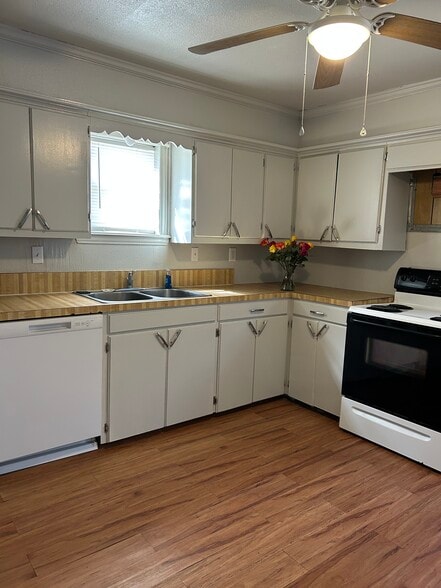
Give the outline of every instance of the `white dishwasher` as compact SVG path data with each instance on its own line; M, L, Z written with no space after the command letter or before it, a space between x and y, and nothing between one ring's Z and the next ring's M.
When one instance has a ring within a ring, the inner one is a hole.
M96 439L101 433L103 358L103 317L99 315L82 315L64 318L27 320L0 323L0 474L98 448Z

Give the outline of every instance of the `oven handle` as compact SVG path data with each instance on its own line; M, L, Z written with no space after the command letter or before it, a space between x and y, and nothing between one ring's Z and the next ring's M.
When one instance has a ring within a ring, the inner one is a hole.
M415 330L406 326L401 326L401 324L396 326L392 326L381 322L369 320L359 319L352 316L350 319L350 323L357 323L363 325L368 325L375 326L390 330L397 331L404 331L411 334L420 335L424 334L433 338L441 338L441 331L439 334L431 331L430 333L423 331ZM427 326L423 326L423 329L428 329L430 330L434 328ZM402 324L406 325L409 323L404 323Z

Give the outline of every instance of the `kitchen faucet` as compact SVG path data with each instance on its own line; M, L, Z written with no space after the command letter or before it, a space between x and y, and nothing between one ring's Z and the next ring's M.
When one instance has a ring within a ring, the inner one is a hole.
M132 288L133 286L134 279L133 278L134 271L129 271L127 275L127 282L126 287L128 288Z

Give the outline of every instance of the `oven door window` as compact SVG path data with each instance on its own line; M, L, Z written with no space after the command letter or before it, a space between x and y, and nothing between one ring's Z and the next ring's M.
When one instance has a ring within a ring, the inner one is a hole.
M412 376L421 378L425 378L427 373L428 353L427 349L422 349L415 347L371 337L368 337L366 343L366 363L375 367L389 371L398 374Z
M407 420L441 432L441 329L419 326L393 320L368 317L351 312L348 321L342 391L344 396Z

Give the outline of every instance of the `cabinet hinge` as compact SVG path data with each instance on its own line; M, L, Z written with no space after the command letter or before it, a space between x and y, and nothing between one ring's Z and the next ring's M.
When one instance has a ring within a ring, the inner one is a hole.
M378 235L379 234L381 233L381 225L378 225L376 229Z
M107 433L108 433L109 429L108 423L105 423L104 426L104 432Z
M108 353L110 352L110 342L106 342L105 347L105 352Z
M194 145L192 149L192 154L193 156L196 155L196 148Z
M266 160L264 156L263 161L263 163L262 164L264 168L266 165Z
M196 225L196 220L194 219L192 219L191 224L192 227L194 228Z
M291 328L292 328L293 324L293 320L291 319L289 319L288 322L288 327Z
M218 401L216 396L213 396L213 405L217 405L217 403Z
M388 159L388 151L386 150L384 157L384 161L387 161Z
M215 336L218 337L220 337L220 328L216 328Z

